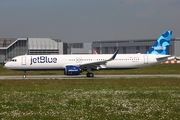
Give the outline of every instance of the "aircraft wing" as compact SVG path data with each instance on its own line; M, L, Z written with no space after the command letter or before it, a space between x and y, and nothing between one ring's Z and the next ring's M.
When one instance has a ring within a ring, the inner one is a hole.
M120 49L116 50L116 51L111 58L110 58L106 60L95 62L88 63L84 64L81 64L79 65L81 69L86 68L93 68L97 69L96 68L101 66L99 65L104 65L109 61L114 60L119 50Z

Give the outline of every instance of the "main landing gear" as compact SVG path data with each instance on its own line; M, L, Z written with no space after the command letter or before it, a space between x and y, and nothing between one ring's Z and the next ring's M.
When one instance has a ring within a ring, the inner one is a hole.
M89 77L94 77L94 74L92 73L87 72L86 76Z
M89 77L94 77L94 75L91 70L91 68L87 68L87 72L86 76Z

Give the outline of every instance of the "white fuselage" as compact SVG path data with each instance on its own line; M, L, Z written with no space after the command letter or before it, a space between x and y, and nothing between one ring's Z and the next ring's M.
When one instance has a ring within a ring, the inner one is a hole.
M10 61L6 62L5 67L9 69L16 70L60 70L64 70L65 68L65 66L70 65L80 66L84 64L95 63L99 61L103 61L111 57L113 55L111 54L106 55L100 54L96 55L88 54L86 55L26 55L18 56L14 58ZM167 58L171 55L163 55L143 54L117 54L116 58L114 59L115 60L109 61L105 64L103 64L96 68L97 69L130 69L143 67L167 61ZM161 57L163 58L159 60L156 58L159 58Z

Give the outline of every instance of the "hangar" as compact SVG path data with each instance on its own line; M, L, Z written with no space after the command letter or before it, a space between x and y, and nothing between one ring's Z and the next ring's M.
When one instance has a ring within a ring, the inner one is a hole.
M98 53L103 54L112 54L117 49L119 49L119 53L121 54L125 54L138 53L136 52L142 53L146 53L150 48L156 41L158 39L145 39L141 40L117 40L101 41L94 41L92 44L92 49L96 50ZM178 56L180 56L180 38L172 38L170 43L169 50L168 54Z
M27 54L34 55L44 54L48 55L53 54L67 54L67 43L62 43L60 39L40 38L5 38L0 38L0 63L4 63L3 62L8 60L16 56L21 55Z
M68 46L68 53L71 54L92 54L95 49L99 54L113 54L118 48L119 50L119 54L133 54L138 52L141 53L146 53L155 42L158 39L145 39L139 40L140 39L136 40L105 40L107 41L102 40L94 41L91 43L69 43ZM171 40L169 49L168 54L174 55L176 56L180 56L180 38L172 38Z

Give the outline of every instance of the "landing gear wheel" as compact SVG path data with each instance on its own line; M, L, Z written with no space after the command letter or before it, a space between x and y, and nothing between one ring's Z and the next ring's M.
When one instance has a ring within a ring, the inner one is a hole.
M26 71L24 71L23 79L24 78L26 78Z
M89 77L94 77L94 74L92 73L87 73L86 76Z
M94 74L92 73L89 74L90 77L94 77Z

